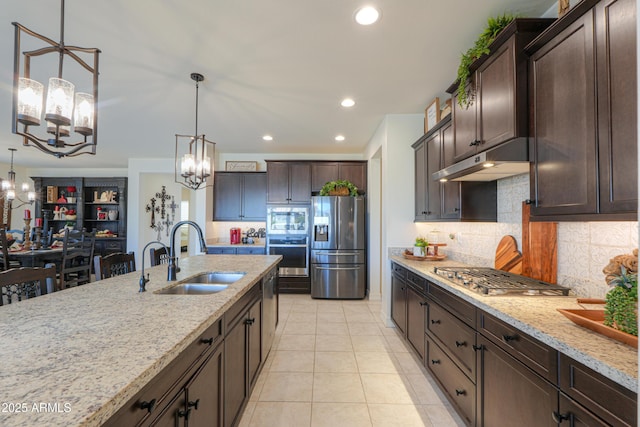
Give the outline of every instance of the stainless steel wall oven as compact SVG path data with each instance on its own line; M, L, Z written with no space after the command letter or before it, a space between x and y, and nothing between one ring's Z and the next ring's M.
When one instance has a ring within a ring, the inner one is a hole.
M283 259L279 265L279 277L309 277L309 207L269 206L267 211L267 238L266 243L267 253L271 255L282 255Z

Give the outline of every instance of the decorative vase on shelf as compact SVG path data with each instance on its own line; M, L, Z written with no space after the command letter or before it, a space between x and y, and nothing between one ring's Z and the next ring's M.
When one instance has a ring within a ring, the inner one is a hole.
M113 221L117 220L118 216L118 211L116 210L109 210L108 212L108 216L109 220Z
M425 252L426 247L424 246L414 246L413 249L413 255L416 256L424 257L426 255Z

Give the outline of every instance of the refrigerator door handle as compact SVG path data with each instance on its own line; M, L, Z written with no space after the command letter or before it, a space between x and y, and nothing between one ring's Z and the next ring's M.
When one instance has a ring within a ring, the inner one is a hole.
M270 244L269 247L286 248L298 248L303 247L305 248L309 245L301 244Z
M344 252L325 252L327 253L322 253L322 255L341 256L356 256L360 255L360 254L356 252L352 253Z
M356 267L325 267L315 266L314 268L318 270L359 270L360 268L360 266Z

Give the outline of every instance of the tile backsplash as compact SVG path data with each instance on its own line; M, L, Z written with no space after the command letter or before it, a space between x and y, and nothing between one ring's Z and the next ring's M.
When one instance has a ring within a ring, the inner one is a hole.
M558 268L557 283L572 288L576 295L582 297L603 298L609 288L605 282L602 270L615 255L629 253L638 246L638 221L618 222L604 221L606 222L558 222ZM471 265L493 267L495 249L503 235L513 235L518 243L518 250L522 249L522 201L529 199L529 176L525 174L499 180L497 190L498 223L414 223L417 234L426 236L434 229L439 231L442 241L448 244L440 250L452 259Z
M265 222L222 222L217 221L210 223L212 225L207 227L207 243L229 243L230 237L229 230L233 227L240 227L243 233L252 228L256 230L267 227Z

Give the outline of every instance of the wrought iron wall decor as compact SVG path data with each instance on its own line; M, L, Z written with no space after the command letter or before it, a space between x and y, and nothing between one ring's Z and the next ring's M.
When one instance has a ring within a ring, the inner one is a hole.
M154 197L152 197L144 210L151 213L150 224L150 228L151 228L157 231L157 240L160 241L162 231L165 231L168 238L169 234L169 229L174 224L175 218L175 213L178 206L175 202L175 198L166 192L166 186L162 186L161 192L156 192ZM168 200L172 200L168 206L170 213L166 209ZM156 221L156 214L160 214L160 220Z

